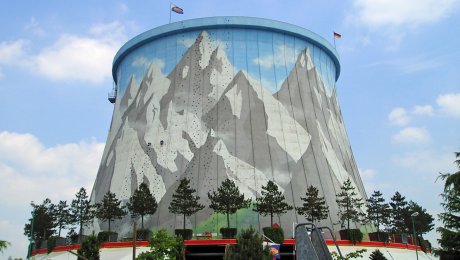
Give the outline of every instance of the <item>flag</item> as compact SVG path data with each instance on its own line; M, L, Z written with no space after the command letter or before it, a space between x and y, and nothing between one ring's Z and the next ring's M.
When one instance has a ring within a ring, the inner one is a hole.
M339 34L335 32L334 33L334 37L337 38L341 38L342 37L341 34Z
M174 13L182 14L184 13L182 8L179 7L173 4L171 4L171 11L176 12Z

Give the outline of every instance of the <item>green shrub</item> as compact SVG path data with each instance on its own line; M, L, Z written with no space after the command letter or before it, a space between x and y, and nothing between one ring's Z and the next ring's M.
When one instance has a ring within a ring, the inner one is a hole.
M47 252L48 254L52 252L52 251L56 246L56 240L57 238L53 236L50 236L47 240Z
M149 241L150 247L150 251L142 253L136 259L147 260L151 260L174 259L182 259L182 254L184 249L183 240L181 237L176 237L169 235L165 229L161 229L154 233Z
M355 258L361 258L363 257L363 253L367 251L367 249L363 249L359 250L356 251L352 252L351 252L344 256L343 258L336 252L335 251L331 252L331 255L334 260L347 260Z
M362 242L363 238L363 233L358 229L348 229L348 237L351 242L355 245L358 242Z
M377 248L376 250L372 252L370 256L370 260L387 260L387 259Z
M284 233L282 228L278 227L279 228L268 227L264 227L263 230L264 235L268 238L275 243L280 244L282 244L284 241Z
M272 258L269 247L263 247L263 238L257 234L255 230L251 227L248 229L243 229L237 239L237 244L229 247L227 253L224 258L226 260L246 260L250 259L271 260Z
M83 256L87 258L88 259L94 260L98 260L100 259L99 250L99 241L97 237L93 233L92 235L87 237L83 242L81 246L77 251L78 254ZM78 260L83 260L79 256Z

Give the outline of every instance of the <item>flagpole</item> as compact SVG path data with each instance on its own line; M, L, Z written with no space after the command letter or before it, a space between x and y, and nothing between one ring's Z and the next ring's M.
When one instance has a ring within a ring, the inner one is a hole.
M171 23L171 10L172 12L171 8L172 4L170 1L170 8L169 6L170 14L169 19L169 23Z

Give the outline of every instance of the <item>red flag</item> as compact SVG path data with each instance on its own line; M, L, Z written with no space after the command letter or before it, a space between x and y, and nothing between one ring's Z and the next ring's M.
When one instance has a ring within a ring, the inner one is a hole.
M339 34L335 32L334 33L334 37L337 38L341 38L342 37L341 34Z

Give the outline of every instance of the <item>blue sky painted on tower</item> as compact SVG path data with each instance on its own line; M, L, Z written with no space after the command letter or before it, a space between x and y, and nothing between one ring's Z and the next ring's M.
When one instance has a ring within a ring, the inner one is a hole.
M368 194L377 189L382 191L387 200L397 191L425 207L433 216L441 211L440 202L441 183L434 182L439 172L454 172L453 151L460 151L460 70L458 66L460 38L459 0L416 0L276 1L221 1L196 0L174 2L184 10L184 15L172 14L172 21L221 15L262 17L282 21L306 28L333 42L333 30L343 35L336 42L341 61L341 74L336 85L340 104L353 151ZM169 22L169 1L54 1L2 2L0 10L0 159L0 239L10 241L12 245L0 258L25 256L28 240L22 235L24 224L30 216L30 201L40 202L48 196L52 201L71 200L80 186L91 190L107 136L113 107L107 100L107 93L112 89L111 64L116 52L126 41L140 33ZM433 241L438 236L433 232L426 236Z

